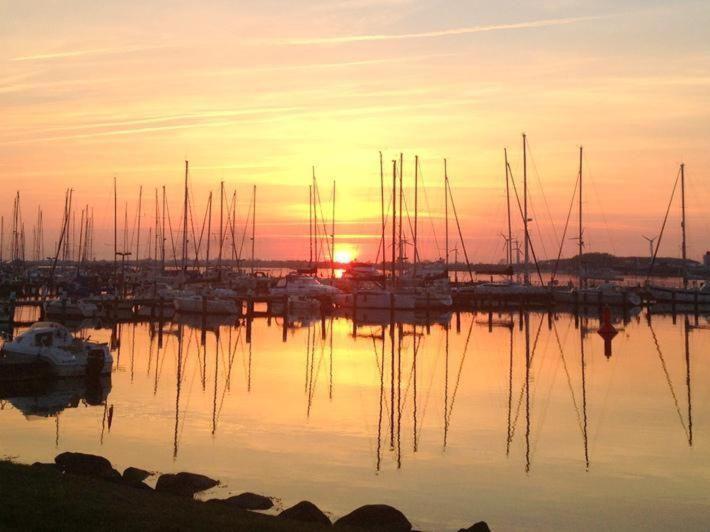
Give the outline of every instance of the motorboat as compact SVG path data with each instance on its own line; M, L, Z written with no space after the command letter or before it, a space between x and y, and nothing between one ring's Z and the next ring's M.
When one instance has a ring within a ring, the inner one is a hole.
M335 303L338 307L345 308L377 309L414 310L416 307L417 297L414 291L404 291L375 288L369 288L349 293L343 293L336 296Z
M618 306L627 306L632 307L641 305L642 302L640 296L624 287L613 283L604 283L594 287L583 287L581 288L573 287L566 289L555 289L551 292L554 303L571 304L585 306L603 305Z
M20 334L11 341L5 343L0 351L5 362L16 364L28 363L40 363L47 366L51 375L59 377L94 376L112 373L113 359L107 344L92 342L74 337L64 325L52 322L37 322L27 330Z
M238 315L240 310L235 300L230 298L222 298L217 296L212 293L206 293L202 295L192 294L188 294L177 297L173 300L174 306L176 311L182 313L199 313L228 315Z
M76 299L68 297L62 297L59 299L45 302L44 309L46 315L52 317L60 317L66 319L77 319L92 318L97 316L99 310L96 304L80 299Z
M710 305L710 282L706 281L702 286L698 287L681 288L650 285L646 288L651 299L658 303L682 303L695 304L707 306Z
M297 296L320 299L326 299L331 300L342 292L338 288L321 283L317 278L308 275L298 274L290 274L280 279L279 279L275 286L271 288L270 295L275 297L284 296Z
M272 311L278 314L282 314L286 313L291 314L316 313L321 310L321 302L318 300L310 297L300 296L287 296L285 303L281 301L277 300L272 303Z

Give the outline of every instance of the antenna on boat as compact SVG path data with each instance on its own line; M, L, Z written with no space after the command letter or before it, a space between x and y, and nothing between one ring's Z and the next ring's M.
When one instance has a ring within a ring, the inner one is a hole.
M256 185L253 185L252 211L252 225L251 248L251 273L254 274L255 268L254 259L255 261L255 220L256 198Z
M447 270L449 265L449 231L448 214L449 194L447 166L447 160L448 159L444 158L444 185L445 207L445 262Z
M336 181L333 179L332 204L331 232L331 278L335 277L334 271L335 251L335 212L336 190Z
M413 239L414 243L413 254L413 276L415 278L418 259L418 179L419 159L418 155L415 155L415 164L414 187L414 231Z
M386 222L385 217L384 194L384 184L383 161L383 156L381 150L379 153L380 169L381 215L381 235L382 257L382 274L385 285L386 283L386 249L385 226Z
M530 284L529 269L529 246L530 248L528 225L529 221L528 212L528 196L527 173L527 145L526 134L522 133L523 147L523 207L524 229L524 284Z
M686 289L688 285L688 278L686 270L687 252L686 229L686 214L685 191L685 164L681 162L680 167L681 195L681 221L682 243L683 274L683 285Z
M189 165L189 161L185 160L184 194L183 217L183 238L182 261L182 266L183 272L185 275L187 268L187 248L188 240L187 225L188 217L188 183Z
M507 259L508 265L512 267L513 260L512 241L511 213L510 200L510 176L507 152L507 148L504 148L505 170L506 192L507 222Z
M581 145L579 148L579 218L578 237L579 283L580 287L586 286L586 279L584 278L583 255L584 242L583 239L583 148Z

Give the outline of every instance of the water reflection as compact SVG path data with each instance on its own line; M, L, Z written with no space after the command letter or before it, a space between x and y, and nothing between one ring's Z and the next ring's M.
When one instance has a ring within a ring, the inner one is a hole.
M192 470L220 477L235 489L260 489L288 500L309 497L335 512L346 511L359 503L386 501L402 508L421 528L456 528L472 517L467 513L473 500L486 512L485 518L508 529L522 525L509 515L511 505L550 527L572 526L554 511L561 500L568 505L567 519L600 519L591 510L602 488L623 494L607 510L623 529L626 500L651 500L657 485L691 492L708 476L697 467L710 458L710 447L703 436L708 413L710 362L693 354L707 341L708 327L705 317L649 314L611 317L619 333L613 341L613 356L605 357L598 316L527 312L426 315L383 312L347 315L257 319L252 323L196 318L160 323L91 324L80 333L112 344L116 366L112 381L98 391L87 389L85 383L57 382L25 392L2 391L0 452L28 461L50 459L58 448L103 453L121 467L129 465L161 470ZM46 417L29 426L24 417L34 410ZM631 477L641 480L629 492ZM692 446L693 454L679 452Z

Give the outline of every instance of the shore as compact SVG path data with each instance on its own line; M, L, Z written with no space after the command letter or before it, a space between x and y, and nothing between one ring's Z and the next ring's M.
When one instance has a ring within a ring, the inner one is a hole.
M83 475L66 474L47 466L31 466L2 461L0 465L0 529L35 530L85 530L89 529L132 530L229 530L300 531L328 529L315 523L303 523L221 505L205 503L195 499L168 495L145 489L137 489L128 485Z
M194 498L193 494L207 488L199 483L218 483L206 477L189 473L161 476L155 489L127 475L128 470L121 476L104 458L78 453L64 453L57 457L55 464L24 465L8 461L0 462L0 530L159 530L314 531L332 529L333 525L340 530L379 530L404 531L411 530L411 524L399 510L381 505L369 505L357 509L333 523L313 504L304 501L278 515L268 515L237 507L234 500L220 500L202 501ZM480 521L464 531L483 532L490 529ZM180 479L180 474L196 478Z

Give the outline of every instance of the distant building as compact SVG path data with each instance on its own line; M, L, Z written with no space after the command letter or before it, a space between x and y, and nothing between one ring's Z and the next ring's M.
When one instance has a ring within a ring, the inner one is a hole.
M704 260L703 262L706 267L710 267L710 251L707 251L704 256Z

